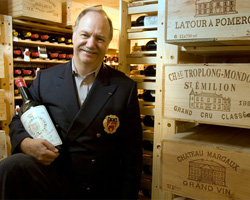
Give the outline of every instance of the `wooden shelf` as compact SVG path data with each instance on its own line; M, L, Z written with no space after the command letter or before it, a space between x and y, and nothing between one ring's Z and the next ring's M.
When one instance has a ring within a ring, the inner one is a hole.
M150 30L152 31L137 32L128 33L128 39L132 40L147 39L153 39L157 38L157 30Z
M13 19L13 26L16 27L25 28L23 27L34 29L45 30L54 33L64 33L72 34L72 29L68 28L61 27L54 25L50 25L39 23L33 22L22 20L17 19Z
M142 82L146 80L156 80L156 77L149 76L139 75L130 75L130 79L131 78L137 82Z
M133 7L129 7L128 10L128 14L132 15L133 14L151 13L157 13L158 11L158 4L147 4L149 5L145 5Z
M156 86L156 83L154 82L137 82L137 85L138 89L153 90L155 90Z
M139 58L135 58L127 56L127 63L130 64L155 64L156 62L156 58L155 56L151 56Z
M60 60L62 61L58 60L51 60L45 59L47 60L39 59L32 59L29 61L24 61L24 59L23 59L16 58L12 60L15 62L19 62L34 63L41 63L54 64L58 64L68 62L68 60Z
M131 29L127 29L128 34L129 33L136 32L140 32L152 30L157 30L157 26L134 26L136 27L131 27Z
M146 140L153 141L154 133L152 131L148 130L144 130L143 133L143 139Z
M15 77L14 80L19 79L17 78L22 78L27 81L32 81L36 78L35 77L31 77L31 76L24 77L20 76L21 77Z
M13 41L13 45L16 46L34 47L43 46L49 47L64 48L69 49L73 49L73 45L67 45L63 43L62 44L56 43L51 43L46 41L46 42L37 41L25 40L20 40L16 41Z
M146 106L141 108L140 107L140 112L142 115L146 115L153 116L155 115L155 110L154 106Z

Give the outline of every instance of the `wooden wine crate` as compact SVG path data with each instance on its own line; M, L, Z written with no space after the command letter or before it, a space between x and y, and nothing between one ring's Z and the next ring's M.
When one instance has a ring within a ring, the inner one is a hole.
M0 131L0 161L7 157L7 147L6 138L5 131L1 130Z
M194 199L210 200L213 199L220 200L233 199L242 200L249 199L250 193L249 187L250 181L250 129L235 128L211 125L196 127L185 132L174 135L162 141L162 153L161 174L162 172L161 188L166 191L176 194Z
M4 64L3 49L1 45L0 44L0 78L4 78Z
M76 18L77 18L81 11L88 7L87 5L82 3L71 1L65 1L67 2L62 2L62 24L68 26L74 26Z
M163 86L164 90L163 101L163 117L170 118L177 120L222 125L247 128L250 128L250 64L171 64L166 64L163 68Z
M213 44L234 45L250 45L250 5L248 0L235 0L231 1L219 0L202 1L190 0L184 0L180 3L178 3L174 0L168 0L168 12L166 30L166 41L169 43L185 45L194 45L193 42L200 43L203 45Z
M15 19L24 19L32 21L51 23L62 23L62 5L61 0L1 0L1 4L0 13L12 16Z

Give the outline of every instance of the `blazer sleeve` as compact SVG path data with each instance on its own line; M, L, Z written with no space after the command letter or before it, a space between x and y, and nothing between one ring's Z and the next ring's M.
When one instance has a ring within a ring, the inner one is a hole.
M137 86L135 82L134 82L127 104L127 108L124 119L125 119L122 128L122 146L123 144L122 151L122 159L123 177L123 181L122 179L123 185L122 198L127 199L138 199L138 195L140 184L141 173L142 167L142 131L140 115L139 106L137 95Z

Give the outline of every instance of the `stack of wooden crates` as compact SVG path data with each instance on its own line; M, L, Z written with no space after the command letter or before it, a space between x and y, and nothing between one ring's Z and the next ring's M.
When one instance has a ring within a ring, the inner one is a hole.
M7 142L9 145L9 139L6 135L8 132L8 125L11 119L12 113L14 109L13 106L13 99L14 98L10 99L13 93L12 79L10 80L12 76L13 72L12 51L12 17L0 15L0 160L6 158L10 150L7 146Z
M166 0L158 0L158 37L156 90L153 166L152 199L172 199L177 195L189 198L202 200L219 199L249 199L250 169L249 159L250 155L250 95L249 91L250 77L250 37L249 26L250 22L249 1L229 1L225 0L217 1L204 1L186 0L182 1Z

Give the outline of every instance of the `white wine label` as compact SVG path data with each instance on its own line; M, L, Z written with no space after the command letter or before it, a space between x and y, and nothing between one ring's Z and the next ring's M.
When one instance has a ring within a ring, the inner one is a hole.
M157 26L158 21L158 17L156 16L146 16L144 19L144 26Z
M55 146L61 145L63 143L62 142L56 129L45 107L46 106L41 105L40 106L32 107L21 116L21 120L23 124L25 129L32 137L36 139L36 138L45 139Z

